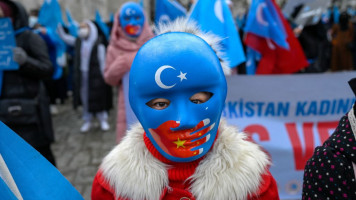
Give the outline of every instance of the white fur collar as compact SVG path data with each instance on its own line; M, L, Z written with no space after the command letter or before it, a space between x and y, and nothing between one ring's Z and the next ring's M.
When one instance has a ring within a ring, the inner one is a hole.
M190 190L197 200L222 199L241 200L247 198L247 195L252 194L257 191L261 181L261 176L264 172L269 162L267 155L255 144L247 141L245 134L239 132L233 127L221 122L219 136L213 148L201 162L192 177L192 184ZM164 188L168 187L168 175L166 170L168 166L154 158L145 146L142 134L144 131L140 125L135 125L127 134L120 144L115 147L104 159L100 167L103 172L104 177L115 191L117 196L135 200L158 200Z

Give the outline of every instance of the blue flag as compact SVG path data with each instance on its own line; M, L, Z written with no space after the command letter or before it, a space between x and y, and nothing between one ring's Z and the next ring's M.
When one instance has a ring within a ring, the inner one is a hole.
M179 17L183 17L186 16L186 9L179 3L175 0L156 0L156 5L155 22L156 24L161 23L166 23L174 20Z
M109 40L110 35L110 31L108 26L104 23L98 10L96 10L95 21L98 25L101 30L104 34L107 40Z
M196 21L202 30L207 32L211 32L219 36L223 39L222 42L223 49L226 57L225 59L230 63L230 68L235 67L241 63L245 61L245 56L240 39L233 17L229 8L225 1L226 0L198 0L193 7L190 15L189 20Z
M256 73L256 61L260 60L261 56L260 53L247 46L246 49L246 58L247 56L246 65L246 74L249 75L255 75Z
M70 9L66 9L66 15L68 23L68 26L69 32L72 36L77 37L78 35L79 24L73 19L69 10Z
M57 0L45 0L40 9L38 19L38 23L47 28L47 32L54 43L55 43L56 47L56 60L58 65L63 67L59 67L55 68L54 73L52 77L55 80L59 79L62 76L63 72L63 68L65 63L65 59L66 45L60 38L56 32L56 31L58 24L64 25L64 24L61 13L61 9L59 4Z
M54 30L56 30L58 24L64 24L63 22L60 5L59 4L57 0L45 0L40 9L38 19L38 23L42 25L43 26L51 28Z
M287 40L287 35L282 22L280 18L276 9L271 1L272 0L253 0L249 11L245 28L245 32L249 32L259 36L270 40L274 42L279 46L285 49L290 49Z
M33 200L41 199L62 200L66 199L77 200L83 200L83 197L79 193L58 170L39 153L15 133L0 121L0 164L0 169L0 194L1 199L12 199L12 197L20 194L25 199L35 199ZM5 195L10 198L1 198ZM5 173L4 177L1 173ZM6 171L10 172L10 176L7 172Z
M113 23L114 21L114 13L110 13L110 22Z
M21 198L20 196L20 198L16 197L9 187L7 185L4 180L0 177L0 199L7 200L17 200Z
M339 23L340 12L338 7L335 5L333 8L333 19L335 24Z

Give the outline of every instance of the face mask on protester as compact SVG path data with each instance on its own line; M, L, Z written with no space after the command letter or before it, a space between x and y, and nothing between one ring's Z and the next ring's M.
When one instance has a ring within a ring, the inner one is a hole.
M80 28L78 34L79 37L83 39L88 37L89 35L89 28L87 27L82 27L84 28Z
M160 154L169 160L176 162L188 162L196 160L205 155L211 148L217 135L219 123L226 96L227 86L224 74L219 59L213 49L204 40L197 36L189 33L175 32L160 35L152 39L142 46L138 52L134 60L130 71L129 96L130 104L135 114L145 130L146 135ZM203 102L198 96L200 95L206 96Z
M29 19L29 27L32 28L38 23L38 17L34 16L30 16Z
M121 7L120 12L119 21L122 28L127 36L133 38L137 38L141 33L144 25L145 19L143 11L140 5L136 3L132 2L128 2Z

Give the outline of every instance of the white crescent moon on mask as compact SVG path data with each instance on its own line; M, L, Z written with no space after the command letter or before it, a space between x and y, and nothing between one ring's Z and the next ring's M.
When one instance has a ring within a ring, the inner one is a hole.
M214 12L216 16L222 24L223 23L224 23L223 11L222 7L221 0L217 0L214 5Z
M129 16L132 14L132 9L131 8L127 8L125 12L126 15Z
M170 86L168 86L162 83L161 78L161 73L166 69L174 69L175 71L175 68L171 66L167 65L163 65L165 66L161 66L160 69L159 67L155 74L155 81L157 85L163 89L168 89L172 88L177 84L174 84Z
M266 21L265 20L263 17L263 10L266 6L266 3L260 3L257 8L256 15L256 16L258 23L259 23L264 26L269 26L269 23Z

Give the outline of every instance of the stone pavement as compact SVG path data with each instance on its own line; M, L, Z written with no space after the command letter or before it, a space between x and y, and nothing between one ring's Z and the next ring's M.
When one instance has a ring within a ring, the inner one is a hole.
M52 116L56 140L52 147L52 149L55 155L57 167L62 174L68 179L77 190L81 193L85 200L90 200L90 197L92 182L99 165L104 156L116 145L115 138L115 131L116 109L111 110L109 114L109 122L111 126L109 131L105 132L101 131L98 122L94 120L94 126L88 133L80 133L79 129L82 123L81 116L81 110L74 111L71 104L71 100L67 100L64 105L57 105L59 112L58 114Z

